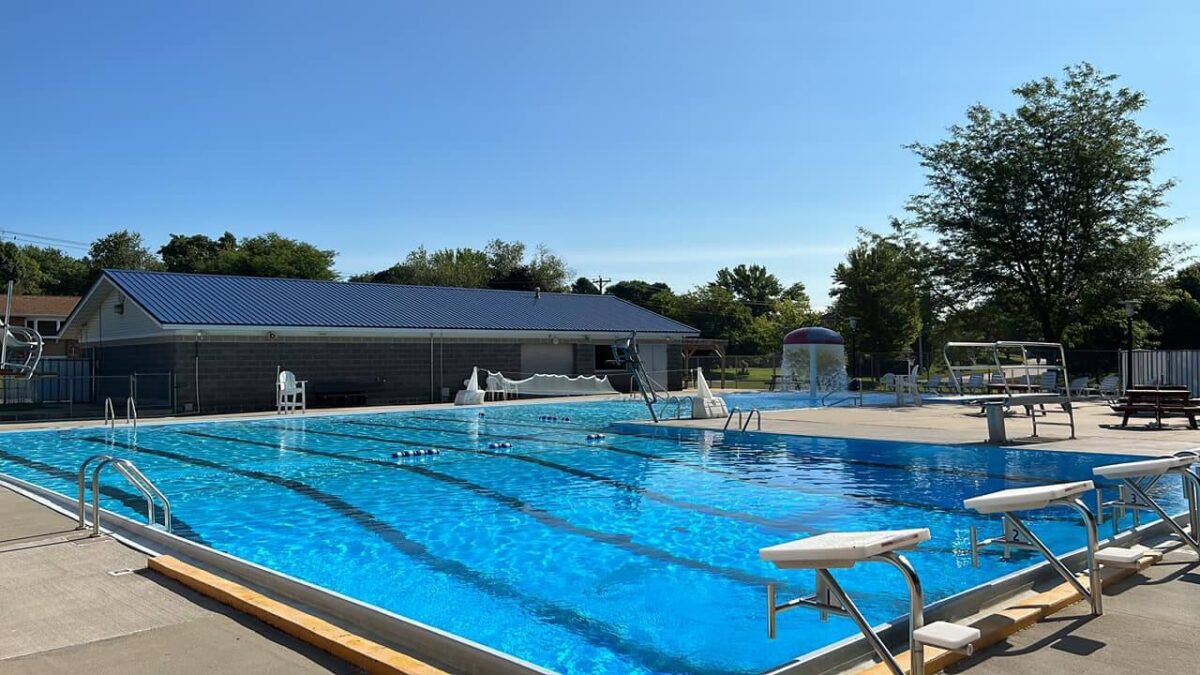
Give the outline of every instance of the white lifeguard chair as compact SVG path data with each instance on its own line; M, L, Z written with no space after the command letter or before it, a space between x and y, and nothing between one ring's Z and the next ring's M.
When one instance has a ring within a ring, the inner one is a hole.
M35 372L43 351L44 343L42 336L32 328L10 325L14 286L14 282L10 279L7 284L7 291L3 324L3 339L0 343L0 377L31 380Z
M910 599L909 646L911 660L909 672L915 675L925 675L924 644L970 656L982 633L978 629L942 621L925 625L923 591L919 577L909 561L897 552L912 549L930 538L930 530L923 529L827 533L761 549L759 557L781 569L815 569L817 576L816 594L776 604L776 584L768 584L768 638L775 639L778 613L801 607L818 610L823 621L832 613L852 619L885 666L896 675L904 675L905 671L882 639L832 575L829 569L850 568L865 562L884 562L901 571L908 587Z
M277 414L293 413L298 408L302 413L306 412L306 380L297 380L293 372L286 370L279 371L276 387Z

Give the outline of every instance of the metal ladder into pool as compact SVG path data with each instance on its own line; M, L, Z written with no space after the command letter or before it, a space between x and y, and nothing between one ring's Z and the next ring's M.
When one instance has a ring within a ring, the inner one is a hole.
M762 420L761 411L755 408L745 412L739 407L735 407L730 411L722 430L727 431L729 426L732 421L735 414L738 415L738 429L741 431L746 431L751 421L757 417L757 425L756 430L761 431L762 427Z
M88 466L96 462L91 481L92 487L92 532L90 536L95 537L100 535L99 484L100 474L105 467L111 466L131 484L142 495L146 502L148 523L152 527L158 527L155 515L155 499L161 502L163 514L162 529L169 532L172 526L171 504L165 494L129 460L105 454L97 454L86 459L80 466L77 473L78 503L78 514L77 530L87 529L85 518L86 510L85 479Z
M136 428L138 421L138 414L135 400L131 395L126 402L126 424ZM104 404L105 418L105 424L111 428L115 427L116 417L113 402L111 397L107 397Z

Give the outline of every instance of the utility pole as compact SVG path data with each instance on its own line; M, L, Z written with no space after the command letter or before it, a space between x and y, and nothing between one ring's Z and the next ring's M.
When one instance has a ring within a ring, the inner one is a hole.
M599 276L591 281L596 284L599 290L600 294L604 294L604 288L606 284L613 280L610 278L606 278Z

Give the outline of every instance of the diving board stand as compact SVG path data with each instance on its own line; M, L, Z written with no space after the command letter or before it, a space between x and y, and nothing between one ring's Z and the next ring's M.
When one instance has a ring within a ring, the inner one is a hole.
M1000 536L982 541L978 540L975 526L971 526L972 565L978 568L978 553L980 549L995 545L1003 546L1006 559L1011 548L1039 551L1056 572L1090 602L1092 614L1098 616L1103 613L1099 563L1097 559L1098 529L1096 517L1079 496L1095 489L1091 480L1003 490L963 500L964 507L982 514L1001 514L1004 520L1004 533ZM1087 534L1087 570L1089 586L1085 587L1076 576L1025 523L1017 512L1040 510L1052 507L1066 507L1077 511L1083 520Z
M944 346L943 355L956 395L941 400L979 406L987 419L989 444L1004 444L1008 442L1005 415L1015 407L1024 407L1032 423L1032 437L1038 437L1038 422L1035 407L1040 407L1046 415L1045 405L1058 405L1068 417L1067 423L1042 421L1043 424L1070 426L1070 439L1076 438L1072 398L1069 385L1070 379L1066 364L1065 351L1061 343L1026 341L997 341L993 342L949 342ZM965 349L990 352L989 362L956 365L950 354ZM1031 378L1036 372L1044 381L1049 373L1054 373L1053 380L1056 384L1060 373L1064 387L1038 391ZM981 390L976 392L964 392L963 375L972 374L981 384ZM1048 358L1030 357L1030 351L1057 354L1057 364ZM1016 364L1003 362L1007 356L1016 356L1020 362ZM980 371L985 371L989 377L985 381L981 379ZM993 389L1000 389L998 393L988 393ZM1024 373L1015 378L1017 372Z
M851 618L891 674L903 675L905 670L829 570L851 568L860 563L884 562L899 570L906 581L910 600L909 630L910 672L914 675L924 675L924 644L969 655L981 634L978 629L945 622L924 623L924 597L920 579L912 565L898 552L912 549L931 538L927 529L827 533L760 549L760 558L773 564L780 569L814 569L817 575L816 593L812 596L796 598L777 604L775 583L768 584L768 637L776 638L778 613L801 607L817 610L823 622L831 614Z

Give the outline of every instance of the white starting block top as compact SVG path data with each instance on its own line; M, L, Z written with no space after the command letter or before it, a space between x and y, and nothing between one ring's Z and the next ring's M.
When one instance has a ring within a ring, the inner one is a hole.
M850 532L831 532L760 549L760 559L774 563L779 569L816 568L848 568L871 557L892 551L910 549L930 539L930 532L927 528L916 529Z
M1047 506L1054 501L1071 497L1085 493L1094 489L1093 481L1082 481L1024 488L1007 489L963 500L964 507L984 514L1039 509Z
M1195 456L1168 457L1094 467L1093 472L1095 476L1111 479L1117 479L1156 476L1165 474L1173 469L1187 467L1196 461Z

